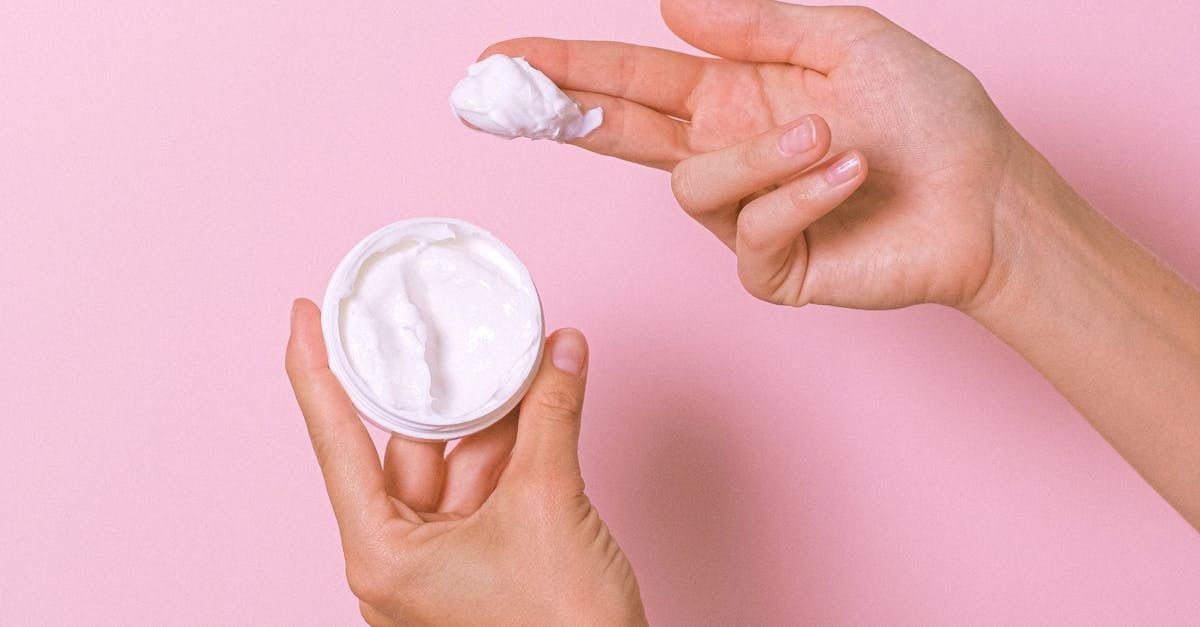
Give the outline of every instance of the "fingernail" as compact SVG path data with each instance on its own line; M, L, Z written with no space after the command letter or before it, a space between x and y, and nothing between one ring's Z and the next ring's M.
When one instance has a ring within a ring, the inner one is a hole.
M832 185L839 185L847 182L855 178L860 172L862 168L861 160L857 154L850 154L843 157L826 169L825 176L828 182Z
M291 305L290 318L290 324L294 326L296 317L298 311L299 305L299 299L295 299Z
M572 329L565 329L556 333L551 341L550 352L552 363L559 369L570 374L578 376L582 373L586 361L587 351L587 346L585 338L579 331Z
M796 127L786 132L779 140L779 148L784 155L791 156L805 152L815 147L816 143L816 129L811 117L807 117Z

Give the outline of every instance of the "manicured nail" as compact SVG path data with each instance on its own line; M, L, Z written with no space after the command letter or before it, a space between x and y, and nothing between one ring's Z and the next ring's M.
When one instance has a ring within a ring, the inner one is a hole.
M816 129L811 117L807 117L799 125L783 134L779 141L779 149L785 156L793 156L810 150L816 146Z
M850 154L843 157L826 169L825 176L827 181L832 185L839 185L847 182L857 177L862 168L861 160L857 154Z
M555 333L551 341L550 352L552 362L558 369L573 375L580 375L586 362L587 346L585 338L579 331L572 329L564 329Z

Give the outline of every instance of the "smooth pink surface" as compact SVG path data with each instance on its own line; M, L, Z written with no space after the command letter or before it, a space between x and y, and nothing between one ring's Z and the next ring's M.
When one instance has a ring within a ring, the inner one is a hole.
M355 624L357 608L344 583L335 525L281 366L290 298L318 297L340 256L367 232L398 218L441 213L489 226L519 252L539 283L550 326L575 325L587 332L594 350L583 440L587 486L638 570L651 620L662 625L797 624L1194 624L1200 612L1200 538L1021 360L969 320L938 307L876 313L819 308L773 309L741 292L729 252L674 207L665 175L548 143L510 142L470 133L449 114L446 95L467 64L492 40L528 34L637 41L680 49L649 0L458 2L30 2L0 3L0 394L6 412L0 424L0 625ZM1200 77L1196 2L893 0L874 5L976 71L1014 123L1104 212L1193 280L1200 278Z

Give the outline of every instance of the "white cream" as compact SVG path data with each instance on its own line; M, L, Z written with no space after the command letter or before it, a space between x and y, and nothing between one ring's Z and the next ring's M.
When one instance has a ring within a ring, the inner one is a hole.
M513 253L490 233L462 221L445 219L417 219L393 224L368 237L342 262L326 296L326 315L332 306L337 309L336 323L327 325L326 336L337 334L330 349L332 366L363 413L391 430L421 437L455 437L490 424L519 400L540 358L543 330L540 302L528 273Z
M584 137L602 124L603 110L597 107L584 113L578 104L559 89L545 74L533 67L522 57L512 58L498 53L468 67L468 75L457 84L451 93L451 106L456 115L481 131L508 138L523 137L534 139L548 139L564 142Z

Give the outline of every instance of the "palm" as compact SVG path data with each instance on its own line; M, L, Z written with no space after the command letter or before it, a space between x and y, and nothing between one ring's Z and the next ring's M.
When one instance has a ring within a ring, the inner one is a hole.
M976 289L989 268L991 240L991 203L1004 159L988 149L1007 125L968 72L900 30L861 40L829 76L794 66L731 61L715 62L688 97L694 107L688 137L691 150L702 152L725 147L809 113L817 112L827 119L834 133L835 151L856 146L867 155L873 171L866 184L840 208L816 223L807 232L808 282L814 301L863 308L890 308L921 302L959 303ZM879 263L881 252L890 255L887 263Z
M485 624L496 620L493 615L497 599L503 598L515 606L519 602L530 605L536 613L548 613L551 602L528 593L534 589L560 589L562 580L589 582L588 592L635 600L638 595L630 564L583 491L570 487L570 497L548 503L544 493L525 490L517 482L501 479L498 486L489 477L463 477L479 495L489 493L487 500L472 511L416 513L400 500L392 499L397 511L387 538L389 546L422 567L408 574L408 580L394 584L422 597L424 605L438 611L417 624ZM373 609L381 614L416 616L415 608L404 595L392 599L396 607L381 604ZM468 571L445 568L449 564L473 564ZM490 594L464 595L463 590L488 590ZM444 613L446 607L455 607L455 619L449 619Z

